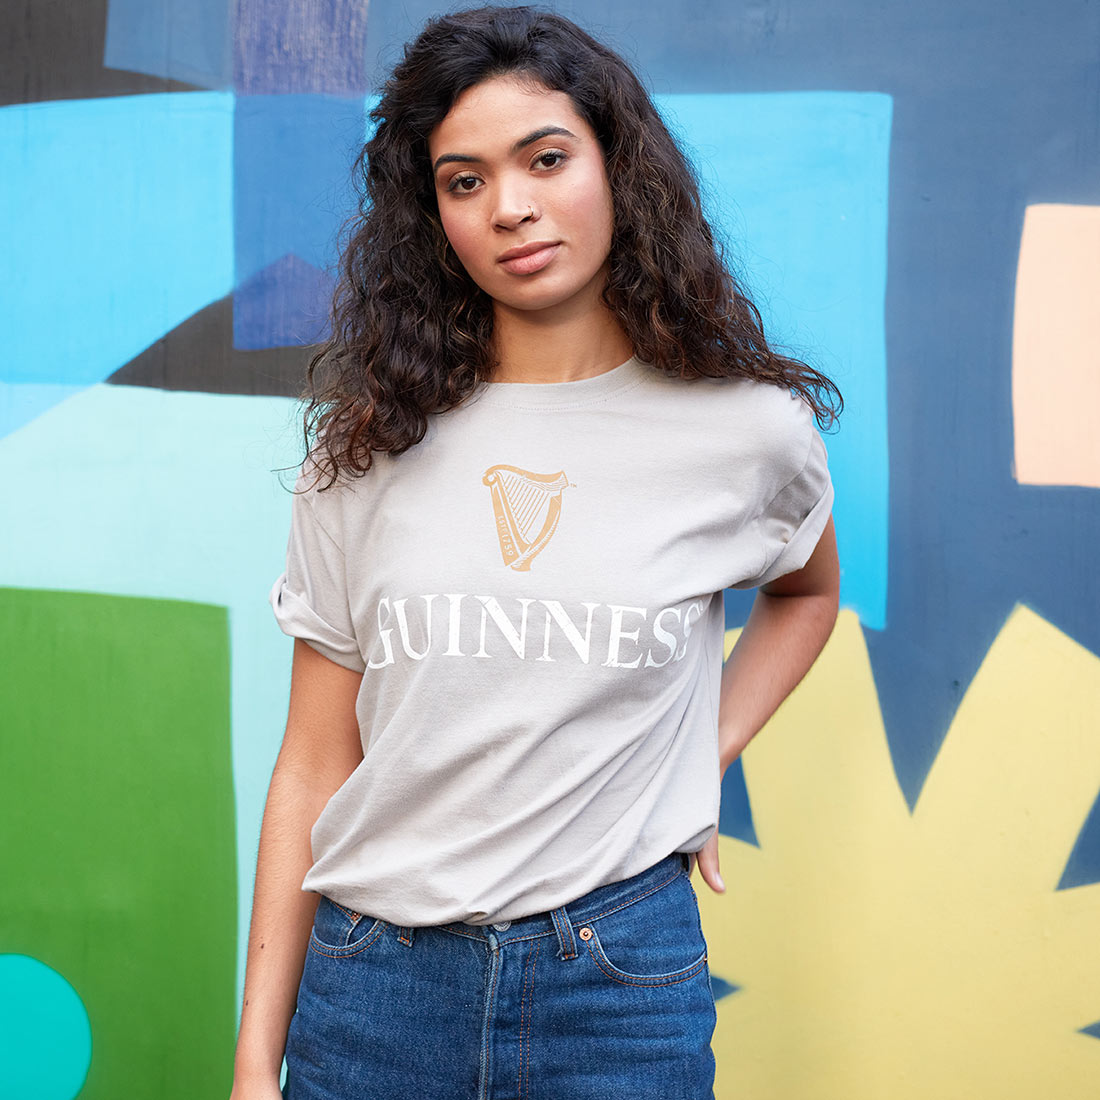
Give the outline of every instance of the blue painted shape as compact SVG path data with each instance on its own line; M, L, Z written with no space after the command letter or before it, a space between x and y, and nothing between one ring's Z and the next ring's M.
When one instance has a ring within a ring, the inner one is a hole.
M49 408L81 390L80 386L25 383L11 384L0 382L0 438L28 423Z
M329 327L328 318L334 279L296 256L286 255L235 289L233 301L234 344L237 348L250 349L307 344L321 342Z
M0 109L0 231L6 267L20 276L7 282L0 311L3 335L0 381L86 385L101 380L198 309L227 294L232 286L231 95L205 92L33 104Z
M710 975L710 982L714 1000L717 1001L738 991L740 987L734 984L732 984L717 976L712 973Z
M363 102L323 95L244 96L236 103L234 160L236 284L247 284L289 253L324 273L335 267L340 226L357 207L350 168L363 142ZM288 344L286 312L253 308L256 301L287 300L302 289L315 301L319 293L316 278L300 279L302 268L284 264L251 288L234 314L234 343L241 348L260 348ZM314 304L302 307L312 312Z
M677 95L658 98L658 106L693 156L703 182L709 214L762 314L769 338L835 378L848 404L837 434L826 436L836 493L835 513L842 572L842 603L855 609L866 627L885 627L888 567L889 465L886 405L885 300L887 254L887 206L892 103L889 96L873 93L801 93L758 95Z
M234 86L239 94L328 94L359 98L365 91L365 42L368 19L368 0L234 0Z
M232 57L228 0L109 0L103 63L105 67L142 73L193 84L206 88L227 88L231 85Z
M1087 1026L1078 1030L1082 1033L1100 1039L1100 1020L1095 1023Z
M727 769L722 778L719 823L718 828L720 833L758 846L758 839L755 830L749 797L741 760L737 759Z
M1100 796L1094 803L1080 831L1058 885L1058 889L1065 889L1100 882Z
M72 1100L82 1088L91 1062L92 1037L88 1014L79 995L62 975L38 960L24 955L0 954L0 1063L4 1094L22 1100Z

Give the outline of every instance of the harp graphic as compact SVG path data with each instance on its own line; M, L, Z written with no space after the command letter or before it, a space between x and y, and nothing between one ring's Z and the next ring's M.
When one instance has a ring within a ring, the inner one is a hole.
M530 570L532 560L548 543L558 524L561 508L561 492L569 483L563 471L548 475L535 474L509 465L497 465L487 469L482 482L490 488L497 533L504 562L514 570L525 571Z

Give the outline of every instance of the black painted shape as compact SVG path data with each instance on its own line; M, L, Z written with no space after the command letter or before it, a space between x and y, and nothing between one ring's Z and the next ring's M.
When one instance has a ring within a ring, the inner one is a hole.
M35 0L18 5L18 15L4 10L5 33L0 39L0 105L46 101L200 90L196 85L133 72L110 69L103 66L108 0Z
M109 383L184 391L250 395L271 395L299 397L305 385L305 374L311 351L310 347L284 347L260 350L241 350L233 347L233 300L228 296L217 301L190 317L109 376Z

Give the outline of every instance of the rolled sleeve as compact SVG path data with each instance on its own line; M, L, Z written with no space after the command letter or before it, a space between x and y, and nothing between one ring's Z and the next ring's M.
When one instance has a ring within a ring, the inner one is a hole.
M832 509L834 492L828 468L826 448L806 409L803 418L806 457L796 475L787 482L757 518L756 527L762 546L762 567L755 576L740 581L732 587L743 588L756 587L802 568L813 552L828 522Z
M304 640L323 655L341 666L357 672L365 670L349 606L345 555L337 539L326 530L317 517L312 501L315 489L302 490L301 481L292 501L291 525L285 570L272 587L269 599L280 629L287 635Z

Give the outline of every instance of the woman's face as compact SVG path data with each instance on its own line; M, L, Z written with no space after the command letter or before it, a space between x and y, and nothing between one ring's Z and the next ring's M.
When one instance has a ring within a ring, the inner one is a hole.
M502 308L526 312L547 310L570 316L601 307L599 297L605 283L614 216L602 149L595 135L566 94L511 74L487 80L465 91L428 138L441 223L455 253L472 280Z

